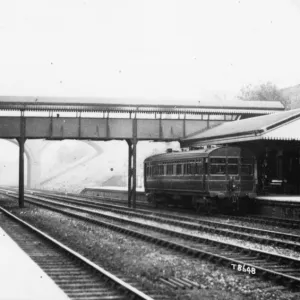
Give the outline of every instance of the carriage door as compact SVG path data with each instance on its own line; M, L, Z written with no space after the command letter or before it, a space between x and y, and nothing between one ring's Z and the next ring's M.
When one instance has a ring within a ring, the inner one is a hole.
M227 157L227 171L228 177L227 179L233 178L235 180L233 181L239 182L240 180L238 164L239 164L239 159L236 157Z
M227 180L226 179L226 158L224 157L212 157L210 158L209 167L209 189L212 191L224 191L224 189L226 189Z

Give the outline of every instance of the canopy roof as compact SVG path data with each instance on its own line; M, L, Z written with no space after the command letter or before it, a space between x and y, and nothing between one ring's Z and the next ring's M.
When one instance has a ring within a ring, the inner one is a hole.
M255 117L246 119L223 123L212 128L192 135L182 140L183 146L200 146L212 144L223 144L257 140L263 140L300 141L300 109L296 109L294 110L286 111L263 116Z

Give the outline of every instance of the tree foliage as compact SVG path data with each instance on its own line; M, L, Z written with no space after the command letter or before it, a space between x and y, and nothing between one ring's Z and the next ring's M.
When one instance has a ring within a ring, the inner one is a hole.
M267 83L254 86L250 84L242 88L238 96L238 99L246 101L279 101L282 103L286 110L290 109L290 103L289 99L284 97L280 91L275 85L270 82L267 82Z

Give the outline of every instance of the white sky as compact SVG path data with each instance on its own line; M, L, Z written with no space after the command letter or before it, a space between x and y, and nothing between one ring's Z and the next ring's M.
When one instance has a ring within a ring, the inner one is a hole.
M203 1L199 0L62 0L0 0L0 95L65 96L74 96L168 98L187 98L200 99L212 92L230 95L238 93L242 85L270 81L282 88L300 83L300 45L299 41L300 19L300 1L284 0L212 0Z

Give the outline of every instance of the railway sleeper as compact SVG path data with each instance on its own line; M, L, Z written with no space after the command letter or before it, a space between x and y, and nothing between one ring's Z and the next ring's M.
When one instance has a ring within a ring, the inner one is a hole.
M70 267L74 267L74 263L72 262L65 262L67 263L52 261L42 260L34 258L33 257L34 261L35 261L39 263L41 265L48 266L46 265L51 266L63 267L65 268ZM31 257L32 259L32 256Z
M46 273L49 274L50 274L54 276L62 274L65 275L73 276L82 275L84 276L90 274L86 271L82 271L84 270L81 271L71 272L65 272L63 273L59 271L50 271L50 270Z
M80 288L90 289L91 288L100 288L99 283L86 283L83 285L81 285L77 283L69 282L65 282L67 283L60 283L60 287L63 287L64 290L69 288L73 290L75 285L76 289L77 287ZM104 287L102 287L105 289L108 289Z
M83 270L79 268L64 268L60 267L54 268L50 266L41 266L41 267L43 270L56 271L63 273L61 272L78 272Z
M265 262L259 266L262 268L267 268L276 266L281 267L285 268L284 267L286 266L282 266L280 263L274 262Z
M286 287L279 285L281 286L275 286L267 288L262 291L266 292L271 292L280 290L282 291L287 290Z
M80 287L72 288L74 287L67 289L69 288L65 288L64 291L68 293L72 293L85 292L85 290L89 291L90 292L94 291L99 292L106 292L107 290L107 288L101 288L96 286L94 287L90 287L86 288L85 286Z
M92 280L90 279L75 278L63 279L55 278L54 281L60 284L61 283L67 283L71 281L73 282L71 283L77 284L75 283L79 284L83 284L88 283ZM100 279L99 280L100 282Z
M90 277L88 278L93 279L93 275L89 275L91 276L84 274L74 275L73 273L72 275L66 274L68 275L53 274L49 273L49 277L50 275L55 280L59 280L61 281L65 279L69 279L72 278L72 281L77 282L81 278L85 278ZM82 282L84 281L83 279Z
M95 296L91 296L87 298L83 298L86 300L122 300L122 299L126 300L131 299L124 296L101 296L103 297ZM82 296L78 297L77 298L75 294L72 298L75 299L80 298L78 299L82 299Z
M80 296L84 296L84 298L91 296L115 296L116 294L117 293L113 291L109 291L106 289L107 290L90 291L84 291L80 292L76 291L73 292L71 291L67 293L71 296L73 295L78 297Z
M282 272L291 273L299 273L300 275L300 271L295 269L281 268L274 268L275 273L276 272L280 272L284 273Z

